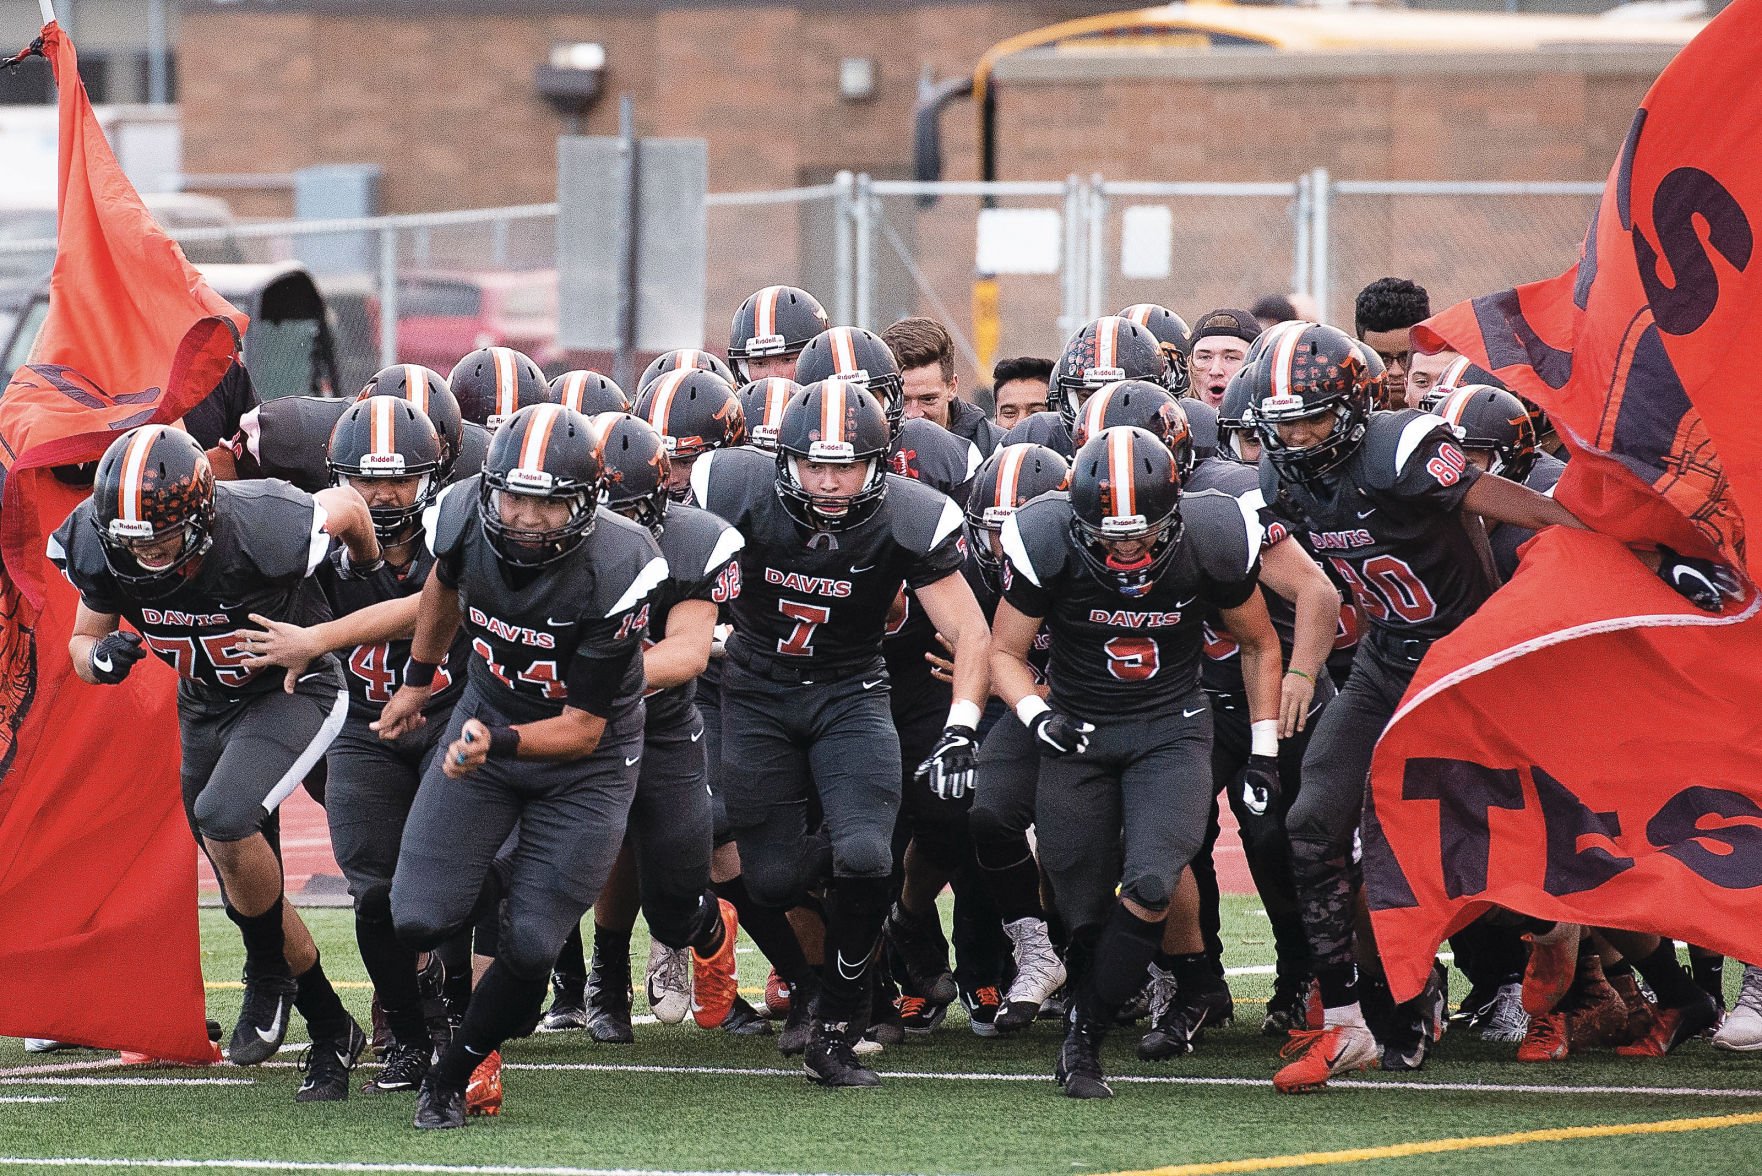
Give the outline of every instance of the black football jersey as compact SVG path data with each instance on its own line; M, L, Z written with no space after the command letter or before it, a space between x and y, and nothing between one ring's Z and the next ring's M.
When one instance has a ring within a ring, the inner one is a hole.
M450 486L424 515L424 526L441 583L458 590L462 626L470 639L469 680L511 722L533 721L560 715L567 700L567 678L576 655L611 659L639 648L646 631L652 597L667 574L666 563L648 530L599 507L591 535L567 556L541 569L505 571L480 526L478 480L473 478ZM615 698L615 716L640 700L645 686L640 657L633 657Z
M310 493L334 484L327 462L328 446L332 430L353 401L329 397L295 396L274 399L246 412L241 419L239 430L228 446L239 463L241 473L252 473L261 477L282 479Z
M1183 489L1187 493L1215 490L1235 498L1264 523L1269 522L1257 472L1253 468L1228 460L1209 458L1198 462ZM1201 680L1207 691L1239 695L1245 691L1238 644L1213 608L1204 622L1204 660L1201 664ZM1261 593L1281 645L1283 659L1288 662L1294 644L1296 615L1294 604L1262 584ZM1263 537L1263 550L1287 540L1290 531L1274 519Z
M1004 446L1021 443L1031 443L1043 445L1054 450L1069 460L1073 459L1075 448L1073 439L1060 414L1055 411L1044 411L1031 415L1017 424L1005 435L1000 445Z
M1303 532L1305 546L1349 587L1366 623L1404 638L1436 638L1451 632L1489 596L1492 590L1458 508L1479 475L1441 418L1416 410L1372 413L1363 442L1342 466L1319 485L1280 484L1269 459L1263 458L1259 477L1272 508Z
M89 498L71 513L49 540L48 555L80 593L84 604L95 612L122 615L141 633L148 647L181 675L180 692L210 699L244 696L282 688L285 673L277 667L253 672L241 665L248 655L234 633L259 628L248 616L253 613L303 626L327 620L331 615L313 574L325 560L331 540L322 528L327 515L310 495L280 480L216 482L213 541L195 573L166 596L148 601L134 600L127 585L110 574L95 524L93 503ZM328 655L310 669L335 671L336 661Z
M434 564L432 553L420 546L408 567L401 572L389 566L362 578L343 578L340 573L343 545L333 543L329 557L319 568L315 577L333 616L341 617L378 603L420 594ZM402 639L355 646L339 652L350 697L350 718L358 722L374 720L403 683L402 673L410 652L410 640ZM463 628L436 673L431 698L424 712L431 717L449 711L461 692L470 651L469 639Z
M961 510L945 495L910 479L887 474L887 495L873 515L856 526L836 532L807 531L786 512L776 490L777 466L769 455L746 449L717 450L699 459L691 474L696 501L740 531L747 541L740 554L741 592L731 608L736 631L730 643L730 655L747 662L780 665L811 679L838 679L875 671L879 663L887 615L902 582L914 590L959 571L964 559Z
M998 604L1003 595L1000 583L985 574L970 551L962 571L989 624L993 622ZM1046 684L1047 670L1051 647L1051 638L1046 626L1042 625L1037 632L1027 659L1029 667L1037 684Z
M1518 549L1535 535L1533 530L1500 523L1489 526L1488 537L1496 567L1502 580L1510 580L1518 565ZM1546 453L1538 453L1533 466L1524 482L1527 487L1543 494L1551 495L1565 470L1565 463Z
M1164 714L1198 687L1207 610L1235 608L1250 598L1257 586L1263 526L1254 511L1225 493L1211 491L1182 495L1182 533L1174 556L1146 595L1127 597L1092 573L1074 543L1069 495L1063 492L1044 495L1018 509L1004 524L1003 543L1007 560L1003 597L1026 616L1042 617L1051 636L1050 699L1053 708L1098 723L1120 715Z
M906 420L889 456L891 471L937 489L964 506L972 477L983 460L975 444L919 417ZM934 680L924 654L943 651L932 624L913 594L905 593L905 614L887 631L883 649L887 667L894 684L894 700L899 701L919 690L945 692L950 688Z
M742 535L710 512L687 505L669 503L658 542L669 572L657 589L651 603L648 624L648 644L657 643L665 637L668 616L675 605L688 600L710 601L720 609L731 604L740 595L741 571L737 556L743 544ZM695 695L695 682L686 684L652 692L648 696L647 723L650 730L682 730Z

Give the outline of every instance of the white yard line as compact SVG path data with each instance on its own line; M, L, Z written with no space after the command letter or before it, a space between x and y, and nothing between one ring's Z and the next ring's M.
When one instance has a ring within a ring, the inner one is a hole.
M50 1075L41 1077L23 1076L0 1077L0 1086L144 1086L167 1087L202 1086L254 1086L255 1080L248 1078L202 1077L153 1077L145 1075L85 1076Z
M0 1096L0 1104L46 1104L59 1103L65 1101L64 1097L56 1096Z
M735 1170L596 1168L565 1166L469 1165L338 1161L334 1163L251 1159L117 1158L99 1159L72 1157L22 1157L0 1156L0 1167L120 1168L131 1169L219 1170L298 1172L398 1173L470 1176L834 1176L838 1174L770 1172Z

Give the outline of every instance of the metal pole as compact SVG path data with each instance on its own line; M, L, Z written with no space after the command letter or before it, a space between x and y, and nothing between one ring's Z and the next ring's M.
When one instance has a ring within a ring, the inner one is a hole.
M52 0L39 0L40 11L44 25L55 21L56 17L53 5Z
M618 295L618 315L612 379L622 388L634 388L637 317L637 287L639 208L638 150L634 124L634 99L626 93L620 99L620 128L619 151L623 197L620 212L622 255Z
M1107 199L1103 189L1103 178L1097 173L1091 176L1087 189L1087 289L1088 296L1084 321L1090 321L1106 313L1103 309L1110 272L1110 263L1106 253Z
M852 212L854 177L850 171L839 171L834 180L834 229L833 288L835 325L851 325L854 308L852 286Z
M873 225L875 209L873 203L875 199L870 189L871 177L866 173L860 173L856 178L856 192L852 210L854 245L854 276L855 286L854 309L854 326L872 330L874 289Z
M1312 173L1312 198L1313 216L1312 239L1312 296L1315 302L1318 320L1325 323L1330 321L1329 297L1331 284L1330 259L1330 215L1331 191L1328 169L1319 166Z
M1306 174L1299 177L1293 209L1294 232L1292 277L1290 288L1293 292L1308 292L1310 288L1311 242L1311 177Z
M379 340L379 364L382 368L396 364L398 356L398 303L397 288L398 254L397 229L385 228L380 231L379 288L380 321Z
M154 105L166 105L169 101L168 55L169 51L166 5L168 0L148 0L146 19L147 57L147 101Z
M1082 297L1083 279L1080 270L1081 265L1079 227L1081 222L1083 189L1080 179L1074 173L1066 176L1063 211L1061 273L1061 300L1058 327L1060 345L1074 333L1082 321L1080 303Z

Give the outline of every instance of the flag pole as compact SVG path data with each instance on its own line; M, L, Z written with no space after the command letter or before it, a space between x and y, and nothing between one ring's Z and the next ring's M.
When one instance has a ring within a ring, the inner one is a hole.
M55 23L56 17L53 6L53 0L38 0L44 24Z

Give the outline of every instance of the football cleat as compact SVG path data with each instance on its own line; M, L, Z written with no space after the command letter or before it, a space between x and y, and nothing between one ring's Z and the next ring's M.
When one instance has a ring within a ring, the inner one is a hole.
M1004 930L1013 943L1016 971L993 1023L998 1032L1009 1033L1032 1023L1044 1005L1065 982L1067 974L1065 965L1051 943L1046 921L1036 918L1024 918L1004 924Z
M86 1048L73 1043L65 1042L50 1038L25 1038L24 1043L24 1048L27 1053L47 1053Z
M1746 966L1737 1002L1712 1038L1713 1045L1719 1049L1737 1052L1749 1052L1762 1050L1762 968Z
M1508 1043L1521 1042L1528 1027L1530 1017L1523 1009L1521 984L1508 982L1497 989L1490 1004L1476 1017L1471 1016L1469 1023L1471 1028L1478 1026L1482 1041Z
M394 1039L383 1064L375 1077L362 1084L361 1091L366 1094L405 1093L418 1090L428 1075L432 1056L430 1043L404 1044Z
M701 956L695 948L691 949L692 978L691 1010L697 1025L705 1029L719 1028L727 1020L738 997L738 983L735 951L738 933L737 915L734 906L725 899L717 899L722 929L722 941L717 951L708 957Z
M1267 1010L1262 1022L1261 1033L1267 1037L1282 1038L1290 1033L1307 1027L1307 1015L1308 981L1306 977L1291 978L1280 976L1275 981L1273 992L1267 1003Z
M958 989L949 966L948 945L934 910L926 917L920 917L906 910L901 903L895 902L885 922L884 932L904 969L904 981L932 1005L945 1006L957 999Z
M1524 937L1530 944L1530 953L1523 979L1523 1009L1533 1017L1554 1011L1571 987L1576 973L1581 928L1576 924L1562 922L1545 931L1528 933Z
M1441 963L1436 962L1419 997L1394 1007L1387 1038L1383 1042L1381 1068L1386 1071L1407 1072L1422 1070L1432 1049L1441 1036L1447 1023L1447 973Z
M601 1044L631 1044L635 1041L631 1019L632 990L628 959L607 962L596 949L591 962L586 991L586 1028L591 1039Z
M774 1019L781 1019L787 1016L791 1005L791 992L789 986L773 968L768 974L764 989L764 1012L767 1017Z
M298 1059L297 1066L306 1076L295 1095L296 1103L347 1100L349 1090L349 1076L369 1043L369 1038L351 1017L341 1039L314 1040Z
M371 1028L370 1043L376 1059L383 1061L391 1046L391 1034L377 990L373 996L370 1007Z
M761 1036L770 1035L773 1031L769 1022L750 1004L743 998L737 995L726 1017L719 1028L725 1033L738 1036Z
M440 1087L430 1078L424 1079L419 1091L413 1126L424 1130L461 1129L466 1126L466 1093L461 1090Z
M1616 1054L1625 1057L1663 1057L1684 1041L1698 1035L1714 1025L1718 1017L1717 1005L1706 993L1697 989L1693 1000L1685 1006L1674 1008L1656 1007L1650 1029L1631 1043L1616 1047Z
M946 1015L948 1005L932 1003L919 996L901 995L896 1002L901 1026L907 1034L922 1036L928 1035L941 1024Z
M1651 1030L1655 1013L1655 1006L1649 989L1642 984L1630 968L1607 977L1627 1008L1627 1024L1616 1044L1627 1044L1638 1040Z
M1574 987L1559 1010L1565 1014L1569 1039L1575 1049L1626 1044L1627 1007L1620 994L1607 980L1600 957L1594 952L1586 952L1580 955Z
M657 1019L664 1024L677 1024L682 1022L691 1010L692 1002L689 949L674 949L653 940L645 981L646 991L651 1010Z
M297 985L291 977L253 977L248 974L244 977L244 993L240 1014L230 1040L228 1055L232 1064L242 1066L258 1065L274 1056L279 1050L285 1038Z
M588 1019L586 1004L586 977L553 972L552 981L554 995L553 1002L542 1018L540 1028L544 1031L553 1032L587 1027Z
M1279 1093L1292 1094L1322 1089L1331 1078L1346 1073L1364 1070L1378 1061L1380 1051L1374 1036L1367 1026L1360 1025L1332 1025L1317 1029L1296 1031L1281 1051L1281 1056L1294 1058L1274 1076L1274 1087Z
M1221 984L1186 996L1177 991L1139 1042L1137 1052L1141 1060L1154 1061L1186 1056L1202 1038L1205 1029L1227 1027L1233 1019L1233 1002L1228 989Z
M503 1104L502 1059L500 1051L496 1050L485 1056L472 1072L465 1091L465 1113L472 1116L499 1116Z
M813 1021L810 1010L811 1002L799 993L795 993L792 998L782 1029L778 1036L777 1047L782 1056L801 1056L807 1048L813 1029Z
M1104 1099L1113 1097L1113 1091L1106 1081L1100 1059L1100 1051L1107 1029L1105 1023L1083 1019L1073 1011L1067 1018L1067 1031L1061 1046L1054 1077L1067 1097L1078 1099Z
M1557 1012L1532 1017L1515 1056L1520 1063L1540 1063L1564 1060L1570 1052L1570 1031L1566 1014Z
M880 1077L857 1060L848 1022L826 1022L815 1019L812 1024L811 1035L804 1054L804 1072L811 1083L830 1088L872 1088L880 1085Z
M963 990L960 995L961 1002L966 1009L970 1031L981 1037L997 1037L999 1032L995 1020L1001 1006L1001 994L995 986L982 986L971 991Z

